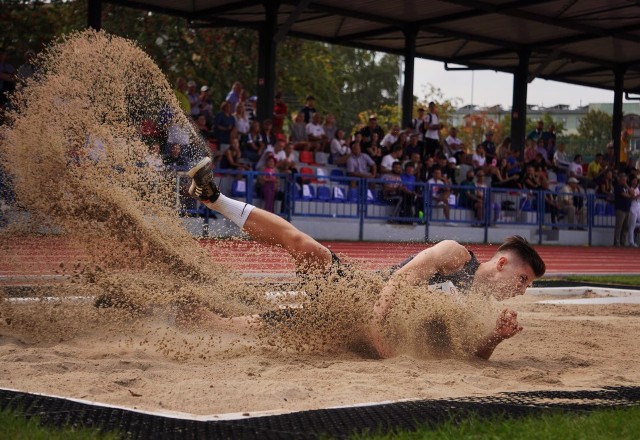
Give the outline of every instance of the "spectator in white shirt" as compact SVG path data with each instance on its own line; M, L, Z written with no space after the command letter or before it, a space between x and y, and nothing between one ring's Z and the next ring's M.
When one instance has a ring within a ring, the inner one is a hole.
M394 145L391 150L391 152L383 157L381 163L381 168L380 170L381 174L391 173L393 168L393 163L399 160L402 154L403 150L402 146L398 145Z
M321 124L321 117L320 113L314 113L311 122L308 123L306 127L306 131L308 139L311 144L311 149L317 151L323 151L325 146L327 143L327 138L323 127Z

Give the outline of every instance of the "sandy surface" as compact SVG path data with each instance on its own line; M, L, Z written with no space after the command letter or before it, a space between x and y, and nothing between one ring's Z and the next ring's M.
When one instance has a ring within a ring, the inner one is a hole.
M179 411L195 414L250 413L272 410L292 411L389 400L488 395L503 391L598 388L604 386L640 384L638 341L640 337L640 305L548 305L536 304L543 296L526 296L504 302L508 306L518 310L523 332L500 345L490 361L466 358L418 359L406 356L383 360L369 359L355 353L306 354L284 353L266 348L254 348L250 340L232 342L224 334L214 336L222 339L213 349L197 343L212 337L208 332L171 333L171 348L183 347L186 356L158 351L166 323L150 321L130 335L114 337L101 333L79 337L60 344L25 344L6 334L0 337L0 387L72 397L147 410Z

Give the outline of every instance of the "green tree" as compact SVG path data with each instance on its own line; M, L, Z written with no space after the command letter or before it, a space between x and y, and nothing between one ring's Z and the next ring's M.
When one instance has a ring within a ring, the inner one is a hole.
M590 150L603 150L606 144L611 140L612 124L612 117L603 111L593 109L588 111L586 115L579 121L577 130L580 137Z

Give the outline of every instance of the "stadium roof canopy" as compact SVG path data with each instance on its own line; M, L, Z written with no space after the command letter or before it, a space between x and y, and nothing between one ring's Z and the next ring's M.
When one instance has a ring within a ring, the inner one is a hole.
M518 69L522 53L528 53L528 80L536 77L611 90L615 89L615 70L624 75L623 91L640 94L640 3L636 0L379 0L284 0L280 1L232 0L104 0L105 2L185 17L198 26L258 27L265 22L267 8L279 5L276 12L277 40L285 35L405 55L407 38L415 37L415 57L442 61L480 69L514 72Z

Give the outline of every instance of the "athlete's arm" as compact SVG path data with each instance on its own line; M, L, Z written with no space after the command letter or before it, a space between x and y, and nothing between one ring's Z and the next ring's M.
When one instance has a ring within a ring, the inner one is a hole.
M444 275L450 274L462 269L471 257L467 249L455 241L445 240L430 248L424 250L393 274L382 290L374 307L370 331L370 336L372 344L381 357L393 357L394 351L392 344L384 334L384 330L390 312L395 304L399 289L403 285L415 285L430 278L437 273Z
M519 324L517 320L517 312L508 309L504 309L496 322L496 327L477 348L474 354L479 357L485 359L489 359L498 344L520 332L523 328Z

